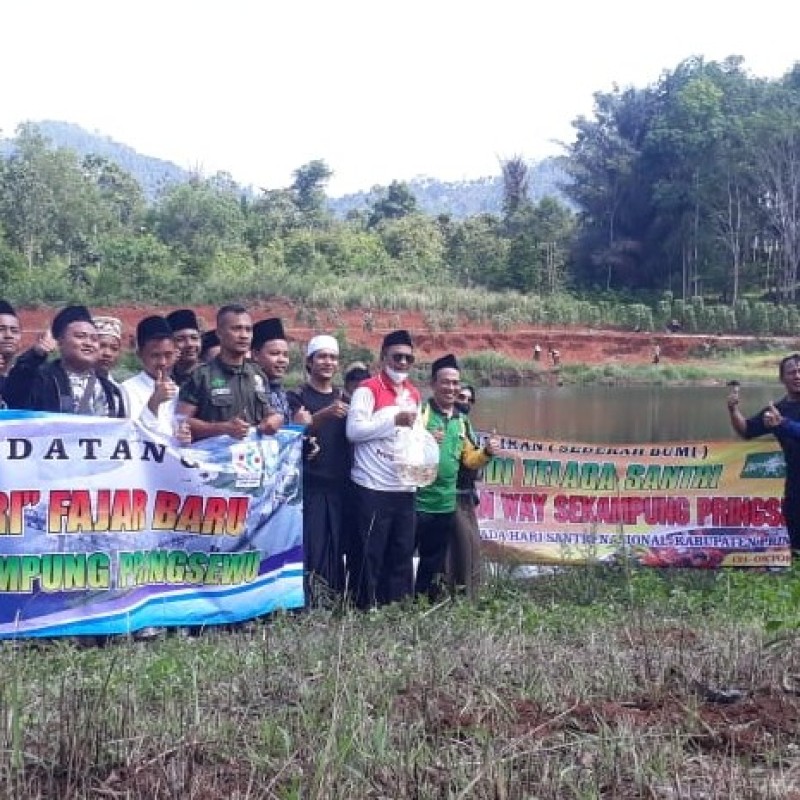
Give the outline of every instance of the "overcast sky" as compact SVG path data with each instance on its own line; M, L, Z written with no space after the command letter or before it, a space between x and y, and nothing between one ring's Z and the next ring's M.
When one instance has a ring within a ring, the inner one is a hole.
M315 158L324 159L335 173L328 190L332 196L422 174L448 180L498 174L498 159L515 155L538 158L560 152L558 142L572 141L572 119L592 112L592 94L619 85L646 86L691 54L717 60L740 54L752 75L781 76L800 58L799 12L793 3L773 0L743 7L723 0L672 0L667 4L629 0L489 0L402 0L135 0L4 0L0 6L0 130L8 137L22 120L54 119L72 122L153 155L208 174L224 169L239 182L272 189L290 184L293 170Z

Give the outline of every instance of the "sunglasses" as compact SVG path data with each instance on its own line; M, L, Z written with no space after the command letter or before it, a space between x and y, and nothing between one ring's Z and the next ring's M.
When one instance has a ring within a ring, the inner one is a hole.
M474 403L474 400L469 394L463 393L457 395L457 399L462 402L467 402L471 404Z
M415 356L412 354L394 352L389 357L391 361L397 364L404 362L410 364L414 364L415 360Z

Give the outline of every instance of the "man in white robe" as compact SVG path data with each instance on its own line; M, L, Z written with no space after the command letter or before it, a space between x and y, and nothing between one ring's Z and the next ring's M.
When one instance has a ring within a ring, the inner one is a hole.
M132 419L137 419L148 429L166 436L173 435L178 388L170 376L177 356L177 351L172 330L165 317L154 315L141 320L137 327L137 354L144 369L122 383L128 414Z

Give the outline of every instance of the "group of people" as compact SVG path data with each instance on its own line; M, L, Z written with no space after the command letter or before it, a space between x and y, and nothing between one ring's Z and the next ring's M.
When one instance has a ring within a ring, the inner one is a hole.
M0 301L0 398L5 407L84 415L134 418L150 430L187 443L222 434L240 440L254 430L271 436L288 423L304 425L303 532L307 599L347 595L363 610L421 595L435 601L447 587L472 593L480 580L480 541L475 510L475 476L498 449L495 436L480 445L468 417L475 400L474 388L462 385L458 359L450 353L432 362L428 400L408 377L415 358L412 336L404 329L385 335L375 371L358 362L345 370L341 387L338 339L328 334L315 335L305 346L305 382L289 391L283 384L289 365L289 341L279 317L254 322L246 307L234 303L218 309L215 330L202 332L195 312L189 308L143 318L136 327L135 340L141 371L119 383L113 373L123 351L122 322L112 317L93 316L85 306L69 306L56 313L49 330L40 333L32 347L20 354L21 329L16 312L8 301ZM422 424L439 443L439 463L435 482L421 488L405 483L397 467L399 431Z
M340 386L339 343L331 334L315 335L305 346L305 382L289 391L283 384L289 365L289 340L279 317L254 322L244 305L230 304L218 309L215 329L203 333L193 309L145 317L136 326L135 341L141 371L119 383L113 374L123 350L123 326L116 318L95 316L84 306L69 306L59 311L29 349L19 353L22 333L18 315L10 303L0 299L0 402L5 407L84 415L133 418L152 431L188 442L223 435L241 440L253 430L271 436L288 423L304 425L303 530L307 597L311 603L326 596L348 596L363 610L421 595L435 602L447 588L473 593L480 579L480 542L476 514L475 475L499 449L496 436L479 443L468 416L476 400L473 387L462 384L458 358L449 353L432 362L427 400L409 377L416 358L412 336L407 330L394 330L384 337L375 370L359 362L345 369ZM783 358L778 369L787 396L747 419L741 412L738 385L731 388L727 401L732 428L745 439L773 433L784 451L786 466L784 513L792 550L800 553L800 353ZM438 471L434 482L420 488L408 483L398 469L400 430L422 424L439 443Z

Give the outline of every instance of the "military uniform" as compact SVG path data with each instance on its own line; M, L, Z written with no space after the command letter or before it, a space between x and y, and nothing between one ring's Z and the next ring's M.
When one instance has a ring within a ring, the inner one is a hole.
M180 388L178 400L196 407L195 418L208 422L226 422L236 418L241 418L255 426L271 413L268 382L262 370L252 362L247 361L241 365L230 365L216 357L206 364L200 364L194 369L186 382Z

